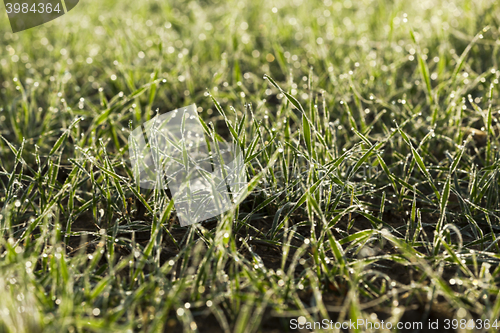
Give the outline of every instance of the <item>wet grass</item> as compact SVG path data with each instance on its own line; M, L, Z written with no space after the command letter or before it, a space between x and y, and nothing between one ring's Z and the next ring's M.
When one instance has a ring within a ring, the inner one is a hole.
M500 9L496 0L456 1L389 2L381 0L342 1L209 1L189 2L171 1L84 1L64 17L43 26L12 35L5 19L0 25L0 332L283 332L290 331L290 319L353 321L424 323L439 321L439 331L496 331L500 312L499 189L499 90ZM165 191L139 189L132 176L127 139L131 129L161 113L195 102L205 127L223 140L237 143L244 152L250 191L239 199L235 208L214 220L180 228L172 202ZM445 326L445 320L458 319L456 330ZM484 324L489 320L489 329L480 329L471 322Z

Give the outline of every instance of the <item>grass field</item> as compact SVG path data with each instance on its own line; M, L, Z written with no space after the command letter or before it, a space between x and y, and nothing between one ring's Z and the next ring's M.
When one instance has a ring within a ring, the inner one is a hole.
M347 322L363 319L373 323L390 322L395 333L397 322L413 327L399 332L426 332L496 332L500 327L500 231L499 181L500 177L499 125L500 111L500 4L494 0L419 1L353 0L304 0L104 1L84 0L68 14L43 26L12 34L2 6L0 37L0 332L291 332L291 320ZM200 117L214 137L238 144L244 152L249 191L234 209L213 220L180 228L173 203L163 190L139 189L132 175L127 141L130 131L156 115L196 102ZM343 331L356 332L385 331L360 327ZM437 321L439 327L433 330L428 325Z

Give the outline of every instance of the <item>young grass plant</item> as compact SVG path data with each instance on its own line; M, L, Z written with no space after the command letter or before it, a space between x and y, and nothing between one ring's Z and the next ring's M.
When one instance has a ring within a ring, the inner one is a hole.
M0 302L0 332L68 331L73 332L256 332L291 331L290 319L387 322L422 323L439 319L441 331L456 318L456 330L495 331L500 326L498 169L500 162L498 148L500 9L494 0L391 3L384 0L343 1L278 1L133 2L88 1L55 22L17 34L10 33L5 23L0 23ZM182 228L167 190L139 188L129 160L129 132L160 113L196 103L202 127L213 141L237 145L243 153L248 186L234 198L235 207L217 217Z

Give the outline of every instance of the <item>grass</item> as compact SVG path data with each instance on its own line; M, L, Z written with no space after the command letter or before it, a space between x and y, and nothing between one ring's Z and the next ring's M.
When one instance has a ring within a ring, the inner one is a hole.
M290 332L290 319L347 321L362 319L398 323L439 321L439 331L498 331L493 325L500 316L499 181L499 90L500 8L495 0L420 1L412 2L376 0L272 1L88 1L51 23L12 35L6 19L0 23L0 332ZM165 191L139 189L132 176L127 139L130 131L157 114L196 102L200 117L213 137L238 144L244 153L249 189L233 210L202 224L180 227L172 203ZM489 321L489 329L473 328L471 319ZM445 327L445 320L458 319L455 329Z

